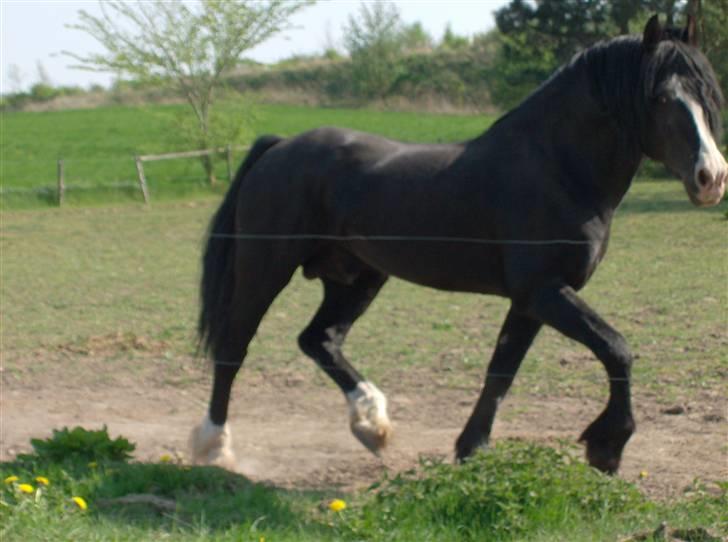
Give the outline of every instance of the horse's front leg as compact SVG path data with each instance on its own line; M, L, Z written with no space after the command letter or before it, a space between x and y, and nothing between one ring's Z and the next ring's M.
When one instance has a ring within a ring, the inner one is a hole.
M607 406L600 416L581 434L580 441L585 443L587 459L592 466L607 473L615 473L619 466L623 449L635 428L630 399L630 376L633 357L628 348L625 339L582 300L571 287L559 284L542 288L530 297L527 308L529 314L554 328L568 337L587 346L603 364L609 377L610 394Z
M469 457L477 448L487 444L498 405L505 396L513 381L523 358L542 325L539 321L518 313L511 308L501 329L493 356L488 368L484 387L472 414L456 443L456 456L459 461Z

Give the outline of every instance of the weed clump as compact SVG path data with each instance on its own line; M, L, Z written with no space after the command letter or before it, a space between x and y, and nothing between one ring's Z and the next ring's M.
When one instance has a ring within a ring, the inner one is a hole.
M111 439L105 426L99 430L88 430L81 427L70 429L66 427L60 430L53 430L53 436L48 439L30 439L35 453L29 458L42 462L52 463L77 462L83 463L96 462L124 462L131 458L135 445L125 438L121 437Z
M597 521L605 517L644 510L649 504L634 486L620 479L607 476L576 460L566 448L557 449L513 441L501 442L486 453L479 453L460 466L431 460L421 461L421 468L396 475L372 486L357 515L351 515L337 527L348 534L369 535L375 534L377 539L396 539L398 530L414 534L420 526L427 525L431 535L433 530L457 536L458 540L509 539L527 533L562 531L575 523Z

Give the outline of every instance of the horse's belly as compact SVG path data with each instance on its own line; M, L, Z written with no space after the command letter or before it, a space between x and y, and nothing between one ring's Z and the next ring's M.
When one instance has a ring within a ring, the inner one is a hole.
M360 259L367 264L384 273L421 285L443 290L505 295L501 256L498 250L482 246L464 245L451 241L410 241L368 241L364 243L352 243L351 250Z

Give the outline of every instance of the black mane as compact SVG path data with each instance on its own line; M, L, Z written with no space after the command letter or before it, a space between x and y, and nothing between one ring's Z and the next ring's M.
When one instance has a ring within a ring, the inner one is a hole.
M569 76L586 70L591 86L591 93L606 112L610 113L628 133L635 133L637 125L644 117L644 112L649 101L654 99L656 90L667 79L674 74L680 77L690 95L702 106L711 129L717 141L721 141L722 131L721 111L724 99L716 77L708 61L700 51L668 35L653 52L646 53L642 45L642 38L638 36L622 36L597 43L574 56L572 60L560 68L517 108L528 107L546 88L569 80Z

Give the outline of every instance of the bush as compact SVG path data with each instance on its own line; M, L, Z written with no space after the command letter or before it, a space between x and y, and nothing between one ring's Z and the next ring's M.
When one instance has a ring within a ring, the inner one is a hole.
M52 438L46 439L31 439L31 443L34 449L34 454L24 457L48 463L62 463L66 462L75 463L82 463L107 461L112 462L122 462L131 458L131 454L135 448L134 444L122 437L113 440L109 437L106 427L100 430L87 430L81 427L76 427L70 431L66 426L60 430L54 430Z
M357 515L352 514L338 527L352 536L377 532L397 540L396 532L416 532L419 525L437 526L440 531L452 533L459 540L487 540L518 537L519 533L552 531L559 532L576 521L597 521L611 515L639 511L648 505L635 487L617 478L607 476L576 460L565 449L557 450L541 446L516 442L504 442L485 453L478 454L461 465L452 465L434 461L423 462L420 471L413 471L388 479L373 488Z

